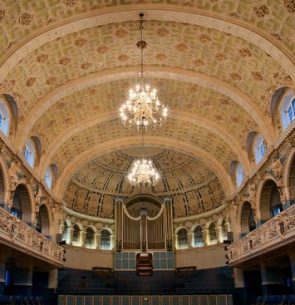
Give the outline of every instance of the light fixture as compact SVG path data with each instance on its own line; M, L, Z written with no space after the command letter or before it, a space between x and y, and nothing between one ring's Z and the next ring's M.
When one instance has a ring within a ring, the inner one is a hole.
M153 162L151 158L145 158L144 155L144 141L143 139L144 131L145 130L141 129L142 151L142 157L134 159L130 166L127 177L128 177L129 183L135 187L150 187L155 185L159 182L160 176L159 172L158 171L154 166Z
M122 122L126 127L132 128L136 127L138 130L145 129L145 130L149 127L153 129L160 127L165 123L168 113L168 108L161 104L157 96L157 89L151 89L149 85L144 85L143 56L143 51L147 44L143 39L143 21L144 13L139 13L140 21L140 32L141 36L140 41L138 41L136 45L140 49L141 53L141 59L140 82L135 88L129 90L129 95L128 100L123 103L119 111Z

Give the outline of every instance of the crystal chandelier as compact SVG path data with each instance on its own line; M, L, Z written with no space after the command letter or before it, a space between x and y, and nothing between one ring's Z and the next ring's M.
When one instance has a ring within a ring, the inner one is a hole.
M160 175L156 168L154 168L153 163L151 159L141 158L140 159L136 159L132 162L128 176L128 179L131 184L136 187L148 187L156 185L159 181Z
M144 129L146 130L149 126L153 129L160 127L165 123L168 113L168 108L161 104L158 98L156 89L151 89L149 85L144 85L143 76L144 76L143 65L143 51L147 44L143 39L143 19L144 15L142 12L140 15L140 27L141 39L137 42L137 46L141 52L141 67L140 76L141 84L136 86L135 89L129 89L129 95L128 100L123 103L119 111L121 120L124 125L130 128L136 127L139 130Z

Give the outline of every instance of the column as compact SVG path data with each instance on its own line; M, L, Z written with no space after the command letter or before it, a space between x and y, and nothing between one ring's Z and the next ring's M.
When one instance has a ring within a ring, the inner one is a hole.
M216 230L218 242L221 243L223 242L222 230L222 226L221 225L217 225L219 226L216 226Z
M261 275L262 283L262 290L264 295L272 295L280 294L281 290L282 290L281 281L281 276L280 267L276 265L267 265L263 262L260 262Z
M68 227L67 230L67 238L66 243L71 245L72 244L73 234L73 229L72 227Z
M175 243L174 247L175 245L175 249L179 249L178 241L178 237L177 234L174 234L174 239Z
M22 266L16 267L15 271L14 272L14 293L17 295L21 295L28 296L32 294L33 278L33 267L32 265L28 265L26 266Z
M85 247L86 235L86 231L82 230L84 231L80 231L80 245L81 247Z
M6 264L6 257L3 255L1 255L0 258L0 295L3 295L4 294L5 284L5 280Z
M54 295L56 294L56 290L58 286L58 269L51 269L49 270L48 279L48 292L47 299L51 301L50 303L53 304L54 302Z
M292 279L293 293L295 293L295 252L293 253L289 253L290 265L292 277Z
M96 249L100 249L101 245L101 236L100 232L97 232L95 236L96 236Z
M193 241L193 233L191 232L189 232L187 233L188 237L188 248L193 248L193 243L192 245Z
M203 232L203 235L204 245L208 245L210 244L209 235L209 230L204 228L202 232Z
M248 302L248 298L247 291L245 285L244 274L244 270L240 268L234 268L234 281L235 285L234 298L234 303L236 304L245 305L249 304Z

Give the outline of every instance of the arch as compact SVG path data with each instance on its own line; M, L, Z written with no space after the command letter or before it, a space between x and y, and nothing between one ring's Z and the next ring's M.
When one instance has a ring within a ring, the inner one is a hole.
M44 175L44 182L46 186L48 189L52 189L56 180L57 175L58 171L58 168L56 164L50 164L47 168Z
M194 228L193 233L193 246L196 247L200 247L204 246L204 242L203 233L202 227L199 225L198 225Z
M75 223L73 226L73 230L72 239L71 241L73 245L77 246L81 246L81 240L82 242L81 233L83 229L83 226L80 224Z
M287 185L288 195L290 204L293 204L295 201L295 151L294 148L290 154L290 161L286 162L286 168L287 168L286 172L288 179L286 184L284 185Z
M272 107L275 107L275 112L273 116L274 125L278 134L281 130L282 132L288 128L295 120L295 93L293 89L286 87L282 87L277 90L274 94L273 98L272 99L272 104L276 104Z
M23 150L24 157L27 163L33 168L37 165L40 159L41 155L41 143L38 137L34 136L30 138L25 142L25 144Z
M112 248L112 242L111 238L112 234L111 230L108 228L102 228L100 232L100 249L105 250L111 250Z
M177 236L177 249L187 249L189 247L188 240L188 233L186 228L183 227L178 229L176 234Z
M246 153L239 144L237 140L228 132L222 128L221 128L215 123L206 119L202 118L197 115L191 115L191 114L179 111L171 111L170 116L172 118L178 119L209 130L221 138L233 151L240 159L240 160L248 174L250 167L249 160ZM51 143L50 147L47 149L47 153L41 161L40 164L40 170L41 176L43 172L44 172L45 168L59 148L62 144L73 136L77 133L82 131L88 128L105 122L109 120L115 119L118 115L117 111L108 113L91 120L86 119L67 129Z
M46 205L44 204L42 204L39 209L39 212L37 220L37 231L47 236L51 235L50 234L50 221L48 209Z
M191 155L200 159L214 171L220 182L226 195L229 196L233 193L233 186L230 177L221 164L214 158L206 152L196 146L180 141L166 138L151 136L145 138L145 143L157 147L165 147ZM58 198L62 198L64 192L72 176L77 169L95 156L102 155L110 151L127 147L137 146L141 139L141 138L137 136L128 137L106 142L90 149L77 156L73 161L68 164L61 174L56 184L55 193Z
M217 233L216 226L215 222L211 222L208 228L209 241L209 245L213 245L218 243L218 237Z
M280 197L280 192L278 187L275 181L270 179L268 179L263 183L260 194L259 201L260 218L261 222L264 222L268 220L272 217L275 216L281 212L283 208L282 205Z
M12 204L11 213L15 216L21 219L28 224L32 224L33 219L32 218L32 213L33 209L31 197L29 192L27 186L23 184L19 184L16 188L13 196L13 200Z
M254 213L252 207L250 203L246 201L246 202L243 203L240 216L240 223L241 237L245 235L256 228L256 224L254 218Z
M136 19L138 10L145 11L148 20L155 20L188 23L214 29L243 39L257 46L274 58L285 70L295 80L294 64L294 60L290 51L281 43L263 30L248 23L231 17L223 16L202 10L189 7L174 5L165 8L160 4L140 4L140 6L134 5L125 5L123 11L121 6L101 9L70 18L67 21L63 20L55 24L51 24L47 27L44 27L14 46L2 60L0 70L0 81L2 81L13 67L26 56L31 52L41 46L53 40L65 35L92 27L107 24L115 20L118 22L124 22Z
M221 242L225 241L229 238L227 238L228 228L227 223L225 219L223 219L221 223Z
M11 95L7 94L4 94L0 95L0 129L5 136L8 137L15 132L17 128L18 114L17 105L14 99Z
M228 97L246 111L253 119L269 145L274 142L274 131L271 127L271 122L265 116L255 103L245 94L236 88L221 80L199 73L194 72L179 68L151 66L145 66L145 73L147 77L152 77L176 80L198 85L215 91ZM115 68L99 72L93 73L71 81L61 86L50 92L38 101L28 116L21 125L15 141L16 147L21 148L33 126L46 110L50 108L55 103L61 99L80 90L84 89L97 84L101 84L115 80L136 78L138 74L138 67L124 67L120 68Z
M8 168L6 163L3 159L1 155L0 158L0 166L1 184L1 189L0 202L0 206L3 205L3 206L7 204L9 199L10 193L9 191L10 187L10 179L8 176Z
M249 159L252 160L254 159L255 163L256 164L260 163L264 157L267 151L267 146L264 137L260 134L255 131L249 133L247 138L246 145L246 149L248 153Z
M88 248L95 248L95 230L91 227L87 227L86 231L85 232L85 247Z
M233 177L233 181L234 180L237 187L238 188L241 186L244 181L245 177L245 173L244 168L242 164L236 160L235 160L231 162L230 169L231 176Z

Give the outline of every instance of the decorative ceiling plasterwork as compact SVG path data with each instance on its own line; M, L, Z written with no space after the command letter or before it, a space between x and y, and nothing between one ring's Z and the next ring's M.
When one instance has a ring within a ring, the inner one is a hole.
M200 120L205 120L204 126L210 128L214 133L213 126L218 126L220 130L219 135L222 138L224 134L224 140L233 139L228 144L233 146L233 149L244 147L248 133L253 130L259 130L253 119L232 101L226 97L211 90L194 85L179 82L172 80L152 79L147 81L153 86L157 85L159 96L161 100L169 101L172 118L174 112L178 111L192 110L186 113L188 117L192 113L196 113L198 117L194 121L194 125L201 125ZM30 135L36 135L40 137L46 154L48 149L50 152L51 142L53 147L58 147L53 141L61 134L74 126L81 126L84 130L84 126L81 122L88 121L92 121L96 122L96 118L101 116L105 113L113 112L113 118L117 117L117 110L121 102L125 97L127 90L136 80L122 80L88 88L60 100L51 107L37 122L34 126ZM185 92L186 97L184 98L183 92ZM242 125L243 129L238 127ZM75 109L74 113L71 109ZM123 131L122 127L119 131Z
M159 170L162 177L160 182L150 190L155 195L160 196L173 195L174 216L179 217L188 216L203 213L216 208L222 204L224 198L224 194L221 186L215 174L210 170L199 160L186 155L170 150L146 147L145 151L145 155L151 157ZM134 157L141 154L141 148L136 147L110 153L92 160L75 173L65 193L64 200L69 208L78 212L94 216L105 217L109 218L113 217L113 205L115 196L132 196L138 191L129 184L126 178L126 173Z
M173 67L180 67L213 76L225 81L234 86L239 88L257 102L262 111L268 113L267 107L271 92L276 89L278 83L290 85L291 79L283 70L278 63L257 47L241 39L219 31L192 25L171 22L149 21L145 27L145 38L149 43L145 56L145 63L149 65L161 65ZM138 25L133 21L120 24L110 24L85 30L81 32L67 35L44 45L24 58L6 77L5 84L18 98L21 118L26 117L36 101L55 88L73 79L98 71L117 67L138 65L138 50L133 42L138 40Z
M270 103L273 92L283 86L294 87L295 71L294 67L295 35L295 0L266 1L208 0L143 0L106 0L94 5L89 0L35 1L23 0L17 1L3 0L0 5L0 92L12 94L17 103L19 115L18 129L12 141L20 152L28 136L38 136L42 144L42 157L36 170L42 178L49 163L57 163L60 175L54 191L60 199L74 172L83 170L86 163L108 152L113 158L112 150L137 146L137 134L122 128L117 117L117 109L129 87L133 87L139 64L139 54L135 44L138 39L138 12L145 11L148 20L145 24L145 40L149 42L145 54L145 70L150 83L159 89L160 98L171 110L171 120L162 128L147 135L146 145L169 149L167 154L189 154L200 161L200 171L214 171L214 176L226 196L233 195L234 186L229 176L229 165L232 160L241 161L247 174L251 170L245 147L247 135L253 130L264 135L269 148L275 143L275 132L270 116ZM183 197L179 197L179 207L175 213L177 217L199 213L203 210L186 206ZM110 204L99 203L100 210L91 210L90 214L111 218L112 209ZM121 171L114 168L113 173Z

